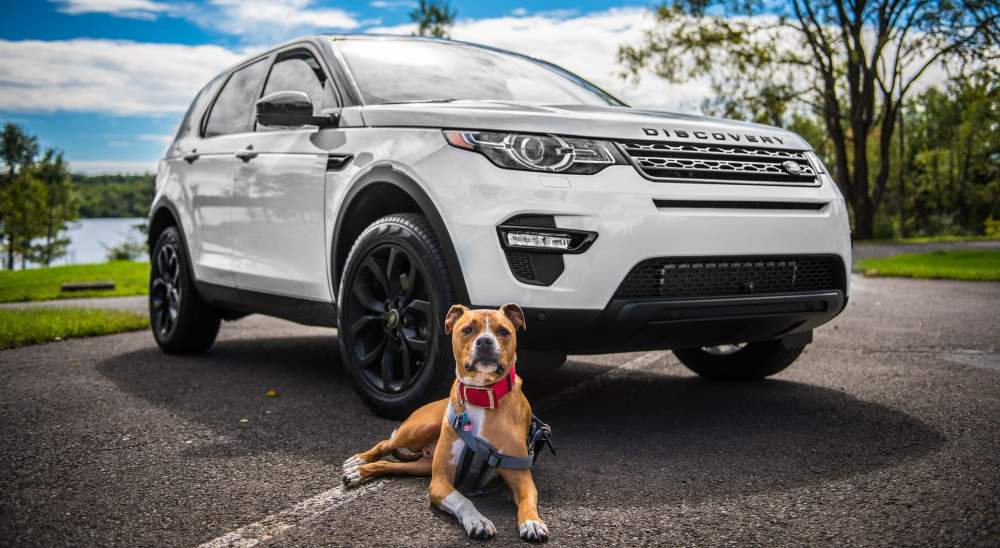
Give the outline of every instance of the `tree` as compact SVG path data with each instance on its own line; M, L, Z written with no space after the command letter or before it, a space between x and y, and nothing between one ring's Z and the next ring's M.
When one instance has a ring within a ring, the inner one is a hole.
M4 124L3 130L0 134L0 158L3 162L5 168L0 176L0 224L2 237L6 242L7 259L6 263L9 269L14 269L15 236L10 230L8 219L10 213L19 209L19 200L10 194L17 192L19 196L26 189L20 188L15 188L17 174L26 166L30 164L38 153L38 143L36 137L25 133L19 126L9 122Z
M418 7L409 13L410 20L418 24L416 35L423 36L431 36L442 38L448 38L448 29L453 23L457 13L450 5L447 0L420 0Z
M931 70L943 67L995 71L991 63L998 59L1000 4L989 0L791 0L783 4L762 0L681 0L670 6L663 5L655 10L656 27L646 32L640 44L620 47L619 57L626 67L625 75L637 78L645 67L673 83L695 77L708 77L718 98L712 103L725 113L782 124L785 112L808 112L822 120L831 143L835 178L852 208L856 234L865 239L873 236L875 215L882 202L891 171L893 139L903 104L918 82ZM708 14L721 9L725 16Z
M32 202L37 206L33 213L35 229L32 234L36 239L25 249L33 261L48 266L56 259L64 255L71 240L65 236L66 224L77 219L79 207L79 200L74 188L62 153L48 148L41 160L28 169L27 173L37 181L37 198Z

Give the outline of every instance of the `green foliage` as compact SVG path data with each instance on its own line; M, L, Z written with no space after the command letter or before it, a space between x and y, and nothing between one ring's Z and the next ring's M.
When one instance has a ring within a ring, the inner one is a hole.
M424 36L432 36L440 38L448 38L447 30L454 22L457 12L452 9L448 0L419 0L419 6L409 13L410 19L419 26L415 35Z
M866 276L887 276L921 278L991 281L1000 281L1000 251L988 250L948 250L919 254L912 254L876 259L865 259L860 262L860 268Z
M80 213L83 218L105 218L144 217L148 214L155 192L155 174L129 175L120 174L104 175L93 175L73 174L72 178L81 198Z
M143 295L148 292L149 274L149 264L126 261L119 261L100 264L76 265L17 271L0 271L0 302L16 302L89 297ZM62 283L77 282L106 281L115 281L116 287L113 291L100 291L62 292L60 287Z
M27 260L47 265L65 253L68 241L63 234L68 223L76 219L78 214L78 201L62 154L48 148L40 160L36 160L38 150L37 139L24 133L18 126L8 123L4 128L0 143L0 155L7 169L0 176L0 217L8 267L13 268L15 256L20 256L23 265Z
M109 262L114 261L134 261L143 256L147 249L146 243L130 237L128 239L114 246L105 246L106 252L106 257Z
M149 321L148 316L129 311L54 307L34 307L21 309L0 309L0 349L4 349L70 338L96 336L148 328Z
M984 223L984 232L987 237L991 238L1000 239L1000 219L994 219L991 215Z

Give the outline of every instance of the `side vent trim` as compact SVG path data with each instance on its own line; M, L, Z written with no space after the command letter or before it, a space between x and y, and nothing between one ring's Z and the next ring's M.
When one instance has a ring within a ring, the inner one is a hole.
M327 162L327 171L338 171L344 169L350 162L353 159L353 155L349 154L329 154Z

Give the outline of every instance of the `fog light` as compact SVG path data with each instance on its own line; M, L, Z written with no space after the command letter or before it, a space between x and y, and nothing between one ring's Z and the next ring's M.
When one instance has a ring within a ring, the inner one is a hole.
M531 248L538 248L560 250L568 250L571 244L571 240L568 236L543 234L520 232L507 232L507 244L512 247Z

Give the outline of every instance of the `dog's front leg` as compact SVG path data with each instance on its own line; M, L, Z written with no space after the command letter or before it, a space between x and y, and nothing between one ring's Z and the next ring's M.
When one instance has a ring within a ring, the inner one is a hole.
M451 482L444 475L435 474L431 482L429 492L431 503L439 509L455 516L471 538L483 540L493 538L497 532L493 523L481 514L470 500L455 489Z
M519 533L522 539L532 542L544 542L548 540L549 534L547 527L539 516L537 507L538 495L530 470L510 469L498 469L501 476L511 490L518 508L517 520Z

